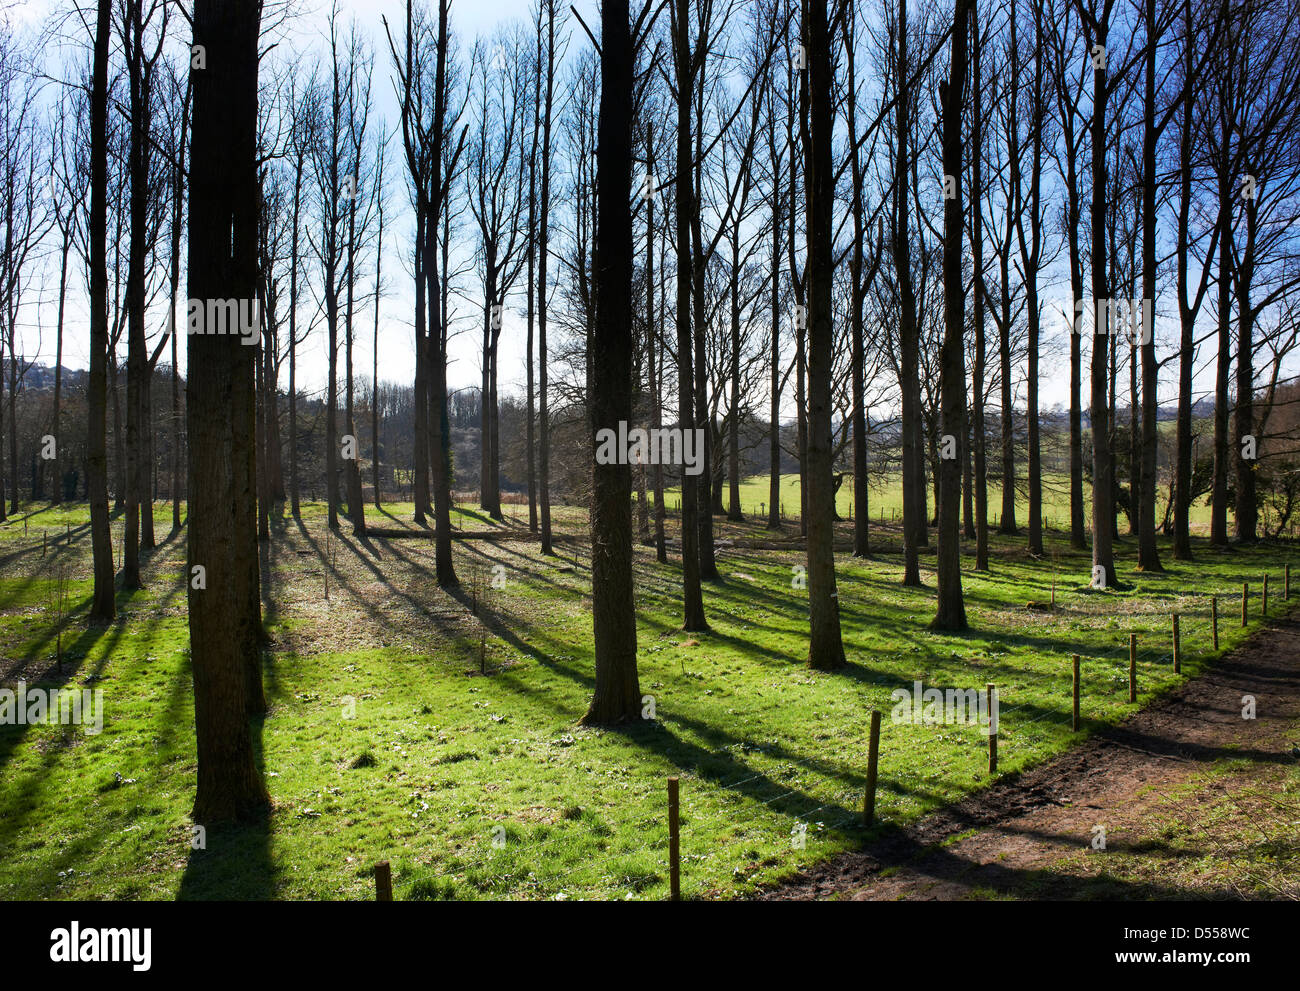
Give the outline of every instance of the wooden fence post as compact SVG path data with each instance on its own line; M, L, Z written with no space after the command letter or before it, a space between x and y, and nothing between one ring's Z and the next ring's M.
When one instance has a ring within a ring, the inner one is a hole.
M988 683L986 688L987 708L989 723L989 775L996 773L997 765L997 743L998 735L996 727L996 718L994 714L994 705L996 689L994 683Z
M1137 658L1137 635L1134 633L1130 633L1129 642L1129 653L1130 657L1129 672L1129 702L1137 702L1137 670L1136 666Z
M377 901L392 901L391 872L389 861L383 861L376 864L374 869Z
M864 827L870 827L874 821L875 798L877 779L878 760L881 713L873 708L871 715L868 763L864 802L863 823Z
M679 794L679 780L677 776L670 776L667 780L668 786L669 822L670 897L672 901L680 901L680 895Z

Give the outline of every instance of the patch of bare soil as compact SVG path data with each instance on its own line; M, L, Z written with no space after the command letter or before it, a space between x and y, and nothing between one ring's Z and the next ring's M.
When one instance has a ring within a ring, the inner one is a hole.
M893 831L757 896L762 899L957 900L977 898L1078 899L1300 898L1300 679L1300 620L1275 620L1203 675L1187 682L1119 725L1099 731L1075 749L1022 774L1008 778L909 827ZM1243 719L1243 695L1255 698L1256 719ZM1105 849L1097 849L1098 827L1105 829Z

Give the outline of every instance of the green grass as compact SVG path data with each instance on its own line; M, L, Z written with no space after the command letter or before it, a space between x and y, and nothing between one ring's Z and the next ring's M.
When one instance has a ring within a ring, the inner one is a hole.
M933 634L933 554L921 557L925 589L902 588L899 557L837 561L848 668L830 675L807 670L807 592L791 586L798 552L728 550L718 556L724 581L705 588L710 634L681 634L678 568L637 547L640 685L654 699L657 721L626 732L578 728L593 686L587 547L567 542L548 560L527 540L457 542L456 563L466 594L452 599L432 586L432 541L337 538L328 603L324 597L326 530L322 506L305 506L303 526L278 519L264 561L264 613L272 644L264 671L271 710L253 734L275 807L264 824L207 831L205 850L191 850L195 755L181 533L146 556L146 592L119 595L119 621L105 629L86 628L90 575L85 507L29 508L0 529L0 681L102 687L106 710L103 734L88 737L76 727L0 727L0 898L373 898L373 863L391 860L397 898L664 898L668 887L665 778L681 776L683 893L688 897L735 896L859 843L870 709L884 712L877 809L883 828L910 821L987 783L986 739L976 727L894 725L890 692L918 681L939 688L1000 686L1000 773L1012 772L1069 747L1070 654L1083 653L1085 729L1127 715L1127 634L1140 633L1140 703L1171 685L1170 611L1182 612L1183 674L1196 674L1210 658L1207 595L1233 596L1268 570L1279 612L1283 544L1213 554L1198 540L1194 563L1166 561L1166 574L1133 574L1132 541L1119 544L1119 569L1128 591L1088 591L1088 560L1051 532L1047 559L1028 559L1021 539L995 539L989 575L963 574L972 633ZM61 566L71 579L73 611L62 632L67 675L54 672L53 585ZM1236 601L1219 600L1222 649L1242 640ZM412 529L409 504L371 522ZM1025 601L1048 599L1055 574L1057 612L1028 612ZM73 523L71 546L53 542L42 559L40 533L61 534ZM764 535L759 524L719 526L727 536ZM488 530L467 505L457 523ZM171 510L158 504L159 537L166 538ZM507 567L504 589L489 583L498 562ZM472 580L479 585L479 617L470 612ZM579 512L564 511L561 521L579 531Z

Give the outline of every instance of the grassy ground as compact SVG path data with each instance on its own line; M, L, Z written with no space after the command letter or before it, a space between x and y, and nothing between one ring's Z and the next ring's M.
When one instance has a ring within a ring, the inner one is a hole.
M1216 555L1197 542L1195 563L1167 561L1165 574L1133 574L1133 541L1118 545L1125 591L1088 591L1088 560L1051 532L1046 560L1027 559L1021 539L996 539L990 574L964 574L971 633L933 634L933 554L921 558L926 588L904 589L897 555L837 562L848 669L825 675L806 669L807 598L794 577L801 553L730 549L719 554L722 581L705 589L710 634L681 635L678 568L637 547L640 688L653 699L655 722L625 733L577 728L592 689L588 555L581 541L560 543L558 557L544 558L514 523L496 527L467 509L455 522L498 538L457 542L455 563L465 588L454 598L433 587L431 540L329 538L321 505L306 506L302 523L278 519L263 558L264 615L272 643L264 668L271 709L254 735L275 807L262 825L206 831L206 849L192 850L195 765L182 534L167 537L170 509L158 505L160 546L147 556L145 592L119 595L119 621L105 629L88 629L89 537L85 508L28 508L0 529L0 682L103 688L105 730L93 737L72 726L0 726L0 898L371 898L373 862L391 860L397 898L663 898L668 884L665 777L681 776L683 893L689 897L735 896L858 842L870 709L884 711L877 816L887 824L910 820L987 782L986 739L977 726L896 726L890 718L894 688L1000 686L1000 772L1014 771L1070 745L1070 654L1083 654L1084 716L1094 725L1127 715L1127 634L1139 633L1141 702L1171 684L1170 612L1182 613L1183 673L1195 674L1211 656L1207 596L1220 594L1220 648L1240 642L1240 583L1271 573L1276 611L1288 546L1270 545ZM61 569L71 582L71 610L62 632L65 674L56 672L54 588ZM393 506L372 524L411 529L409 506ZM719 537L764 536L757 524L719 525ZM560 508L558 525L580 533L578 510ZM1055 581L1055 612L1027 611L1027 600L1048 601Z
M1043 476L1043 515L1046 526L1069 531L1069 475L1046 472ZM886 523L897 520L902 514L901 476L894 474L869 487L870 518L874 522L882 519ZM752 476L742 480L740 487L740 504L744 515L756 519L765 516L770 499L770 477ZM781 476L781 500L784 516L797 518L799 510L799 477L796 473ZM989 520L992 527L1000 522L1002 499L1000 479L990 476L987 487ZM1193 532L1210 533L1211 507L1198 499L1191 508L1190 525ZM836 496L837 512L846 519L850 516L853 501L853 484L850 476L845 478ZM1016 510L1018 525L1023 528L1027 525L1027 480L1020 476ZM1163 520L1168 493L1162 490L1157 496L1156 516L1158 524ZM676 488L666 491L666 505L671 509L679 505L680 492ZM1089 489L1084 487L1084 520L1090 520L1091 504ZM723 506L729 507L729 486L723 485ZM931 487L927 492L931 513L934 505L934 493ZM1121 513L1120 527L1127 530L1127 519Z

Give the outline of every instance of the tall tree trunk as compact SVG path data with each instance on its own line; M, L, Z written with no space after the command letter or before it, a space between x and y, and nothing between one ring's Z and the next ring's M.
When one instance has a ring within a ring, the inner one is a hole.
M1203 297L1198 293L1194 308L1189 299L1188 251L1178 251L1176 255L1178 296L1180 321L1179 380L1175 465L1175 484L1173 496L1173 555L1176 560L1191 560L1190 518L1192 471L1192 400L1195 316ZM1195 101L1194 73L1193 18L1192 0L1183 0L1184 42L1184 84L1181 96L1182 122L1179 144L1179 205L1177 217L1177 244L1188 244L1191 207L1193 120Z
M451 501L450 426L448 412L446 370L447 366L447 331L443 305L443 284L439 277L437 246L437 225L444 211L443 140L448 91L447 56L449 41L449 0L439 0L439 22L436 49L435 80L435 139L432 154L433 181L429 216L426 225L422 262L425 275L429 320L428 325L427 358L430 370L430 430L437 445L431 456L435 526L435 570L437 583L443 590L460 586L454 569L450 517Z
M647 201L646 269L647 273L647 350L651 407L651 428L656 431L662 428L662 409L661 380L662 350L658 314L664 311L663 305L655 309L655 276L654 253L655 245L654 198ZM668 563L664 523L665 514L663 465L661 459L656 459L653 465L654 535L657 562ZM648 174L653 177L655 160L653 148L653 133L651 132L647 145Z
M108 503L106 433L108 348L109 344L107 265L107 242L108 73L111 12L111 0L99 0L94 45L91 102L91 159L89 236L90 244L90 344L88 390L87 489L90 506L94 582L90 618L91 623L110 623L115 615L113 555ZM0 496L0 519L4 515Z
M604 0L602 4L601 92L598 131L594 349L589 358L594 365L589 409L593 451L599 431L632 421L632 369L634 345L632 326L632 235L631 198L633 56L627 0ZM611 464L594 463L591 513L593 634L595 661L595 690L583 723L608 724L639 720L642 702L637 673L637 630L633 596L631 488L631 466L619 460Z
M834 276L833 217L835 186L832 146L834 124L832 51L826 0L804 0L804 36L809 88L809 128L805 136L806 193L808 257L809 386L807 468L808 513L806 555L810 618L809 667L830 671L846 664L842 643L834 559L834 493L831 428L833 341L832 297Z
M1253 311L1251 300L1258 222L1258 200L1250 197L1245 203L1246 241L1235 271L1235 285L1238 307L1238 324L1234 452L1235 480L1235 500L1234 515L1236 540L1246 545L1258 541L1258 510L1256 479L1257 460L1247 456L1250 441L1259 453L1254 413ZM1244 175L1255 175L1254 165L1248 160L1242 163Z
M189 489L188 602L198 756L197 793L192 818L202 824L251 815L266 807L269 800L255 757L249 729L251 672L261 673L259 651L248 652L248 560L256 573L256 536L248 508L255 505L249 468L252 453L253 356L236 335L188 334L189 367L205 373L188 376ZM251 299L256 291L258 201L256 175L257 84L260 5L256 0L196 0L193 16L194 43L222 55L194 72L188 284L189 299Z
M972 240L975 352L972 374L972 396L974 493L976 534L976 571L988 571L988 516L985 396L985 366L986 358L984 261L982 157L983 153L982 127L985 113L981 83L981 41L978 5L972 2L971 13L972 80L973 84L971 160Z
M1040 5L1035 7L1035 49L1038 54L1034 59L1033 117L1031 127L1031 169L1028 208L1018 214L1018 228L1023 261L1026 296L1028 347L1026 385L1028 450L1027 465L1029 496L1028 521L1028 550L1031 555L1043 556L1042 483L1038 402L1039 372L1040 320L1038 280L1042 251L1041 182L1043 158L1043 130L1045 126L1045 102L1043 90L1043 54L1044 49L1043 12ZM1030 226L1029 244L1025 242L1023 219L1027 213Z
M854 511L853 556L865 558L870 555L869 528L869 504L865 382L865 332L863 307L866 290L864 240L866 236L864 190L865 180L860 153L857 120L856 28L857 14L850 10L847 15L849 28L845 48L848 71L846 98L848 113L848 135L853 197L851 207L854 227L851 262L850 308L852 409L851 418L853 461L853 503Z
M919 347L915 295L912 281L906 181L901 178L894 189L894 260L900 292L899 359L902 414L902 462L904 567L903 586L921 586L919 567L919 534L926 527L924 481L918 483L918 462L922 455L919 439L920 404L919 385ZM911 98L909 82L907 1L900 0L896 74L897 97L896 112L897 156L895 174L903 178L909 173L908 112Z
M1228 434L1229 424L1229 381L1231 357L1230 333L1233 235L1232 222L1232 169L1229 150L1231 135L1229 114L1223 113L1220 137L1220 152L1223 158L1218 164L1218 284L1218 347L1216 369L1214 426L1214 453L1211 502L1211 545L1219 549L1228 546L1227 523L1227 475L1230 458Z
M942 151L944 175L954 177L953 196L944 200L943 278L945 313L945 329L940 358L941 429L946 436L959 437L965 447L965 310L961 184L955 178L961 175L962 116L971 0L957 0L954 7L949 81L939 89L942 102ZM940 457L937 468L940 488L938 504L937 553L938 606L931 628L946 630L963 630L967 627L961 578L960 525L961 462L955 450L951 457Z
M706 581L718 580L713 533L714 495L713 436L708 391L707 341L704 290L706 260L704 254L701 213L703 152L702 145L703 118L700 114L700 132L694 135L696 149L691 172L695 178L689 218L693 283L692 288L694 359L693 371L694 379L695 427L702 430L704 471L695 479L698 502L697 523L699 530L698 549L700 578ZM702 72L698 67L692 77L693 83ZM696 85L704 86L701 79Z
M771 315L769 409L769 497L767 529L778 531L782 529L781 516L781 485L780 406L782 387L780 360L781 355L780 340L780 270L782 237L780 183L774 177L772 195ZM774 137L769 145L775 175L777 164Z
M1105 59L1094 67L1093 111L1091 125L1092 149L1092 289L1094 312L1094 328L1091 376L1091 423L1093 442L1093 481L1092 504L1094 580L1108 588L1117 584L1113 560L1114 502L1111 422L1108 395L1108 349L1107 302L1109 298L1106 241L1107 223L1106 110L1107 92ZM1104 17L1095 27L1093 42L1104 52L1107 39L1107 23Z
M537 205L536 192L537 154L540 134L541 68L541 24L539 11L533 93L533 122L528 171L529 178L527 234L527 292L526 305L527 315L526 362L526 464L530 533L538 533L538 517L536 463L536 420L534 367L535 315L535 277L537 257L536 218Z
M144 454L145 450L143 417L144 379L147 374L145 319L145 267L148 233L149 166L148 149L148 100L145 92L143 38L141 0L129 0L122 25L131 114L128 156L130 181L130 241L128 253L127 295L128 341L126 435L126 479L122 587L131 591L142 588L139 557L141 503L145 495Z
M182 419L180 403L179 367L178 363L179 347L175 313L178 300L181 260L181 232L185 218L184 207L186 175L184 167L189 121L189 109L192 91L188 83L181 113L181 132L178 139L176 160L171 163L173 192L172 211L170 288L170 352L171 366L170 385L171 397L171 478L169 490L172 506L172 533L178 533L181 527L180 501L181 479L181 437Z
M547 11L547 54L545 76L545 96L543 101L541 202L538 256L538 436L539 454L538 477L541 536L541 554L553 555L549 483L550 449L548 378L548 346L547 335L550 187L550 166L555 67L555 0L541 0Z
M1142 399L1142 439L1140 455L1140 473L1141 487L1137 508L1139 547L1138 570L1162 572L1156 537L1155 503L1158 480L1156 476L1158 435L1158 367L1155 355L1154 330L1154 302L1156 290L1157 229L1156 206L1156 48L1157 44L1155 0L1144 0L1147 53L1145 64L1145 101L1142 178L1143 217L1141 333Z
M690 35L690 5L688 0L674 0L673 18L677 92L676 236L677 264L676 324L677 328L679 423L683 438L696 429L694 397L694 365L692 361L691 308L692 275L690 221L694 208L692 180L691 95L695 86ZM698 526L699 502L696 477L683 471L681 481L681 542L684 608L684 630L704 632L708 627L703 608Z
M64 231L61 243L59 296L56 338L56 355L52 421L51 434L55 441L52 467L53 481L52 503L58 506L63 500L63 483L59 447L62 439L61 424L61 405L63 338L67 277L67 269L71 231L70 227Z
M355 261L357 242L355 226L356 200L354 195L349 204L346 264L345 355L346 388L345 393L345 430L347 437L351 439L352 455L345 463L348 505L348 515L353 525L353 535L363 536L366 531L364 501L359 461L360 443L356 426L353 348L354 341ZM360 175L360 146L358 142L353 177Z

